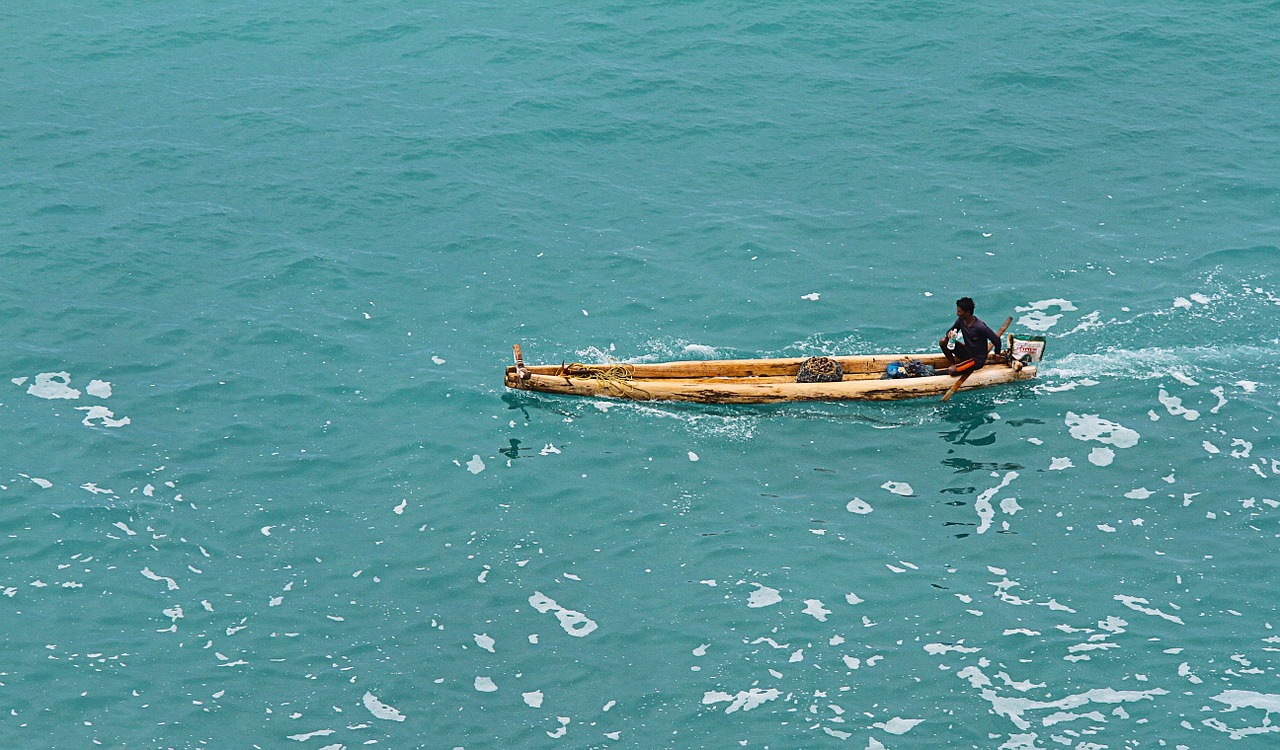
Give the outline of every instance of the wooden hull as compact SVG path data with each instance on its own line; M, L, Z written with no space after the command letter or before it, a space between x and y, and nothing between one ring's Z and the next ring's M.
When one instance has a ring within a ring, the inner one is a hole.
M645 401L679 401L725 404L757 404L796 401L895 400L944 395L957 379L946 375L919 378L879 379L890 362L912 359L940 368L947 364L941 355L923 354L832 357L842 364L844 380L827 383L798 383L794 381L804 358L682 361L646 364L574 365L543 365L522 367L528 377L524 379L516 366L506 368L505 383L508 388L566 395L609 397ZM1036 366L1027 366L1016 372L1011 366L991 364L973 373L961 386L961 391L1035 378Z

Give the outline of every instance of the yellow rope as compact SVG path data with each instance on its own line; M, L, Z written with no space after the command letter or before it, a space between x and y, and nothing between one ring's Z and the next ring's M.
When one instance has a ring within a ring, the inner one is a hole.
M603 387L607 387L616 391L621 395L636 398L627 391L632 391L642 394L646 400L651 399L651 395L645 390L631 384L634 376L634 367L620 362L612 362L606 365L589 365L579 362L573 362L565 366L563 371L566 376L575 374L574 370L578 371L577 376L586 377L595 381L597 392Z

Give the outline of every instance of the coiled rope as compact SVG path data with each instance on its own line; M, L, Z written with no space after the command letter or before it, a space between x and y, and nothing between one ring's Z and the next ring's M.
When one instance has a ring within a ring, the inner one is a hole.
M632 383L634 376L634 366L618 362L614 362L604 365L589 365L579 362L573 362L562 367L562 374L566 376L573 375L579 377L585 377L596 381L596 389L608 388L615 391L619 394L635 399L637 393L642 395L644 400L650 400L653 396L648 392Z

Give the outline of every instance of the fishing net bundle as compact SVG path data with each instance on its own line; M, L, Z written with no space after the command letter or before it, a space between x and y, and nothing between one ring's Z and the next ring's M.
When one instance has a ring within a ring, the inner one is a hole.
M839 362L828 357L810 357L803 362L796 378L796 382L803 383L832 382L840 382L843 378L842 367Z

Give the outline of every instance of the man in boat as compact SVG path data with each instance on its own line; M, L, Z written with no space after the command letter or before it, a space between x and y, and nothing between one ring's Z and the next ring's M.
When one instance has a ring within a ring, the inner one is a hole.
M996 361L1001 357L1002 345L999 337L989 326L974 315L975 305L970 297L963 297L956 301L957 319L939 343L949 364L947 373L952 376L961 375L983 367L988 362L988 341L993 344L994 353L991 358Z

